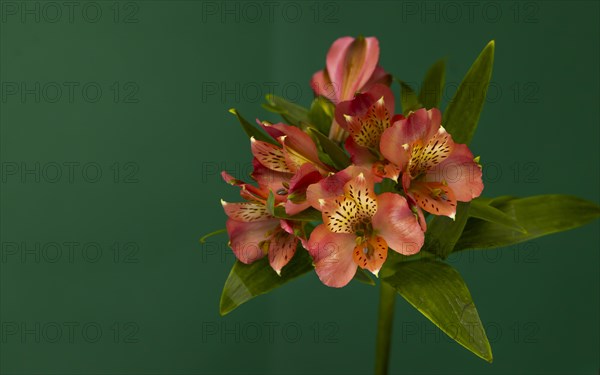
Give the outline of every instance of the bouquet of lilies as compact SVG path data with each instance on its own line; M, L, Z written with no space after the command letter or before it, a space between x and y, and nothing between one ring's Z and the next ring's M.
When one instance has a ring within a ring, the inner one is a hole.
M439 109L445 80L445 64L442 59L429 69L418 93L406 83L394 78L379 65L379 43L375 37L343 37L333 43L326 56L326 68L315 73L310 83L316 97L308 109L269 94L263 107L282 116L282 122L274 123L258 120L255 126L231 109L250 139L254 167L249 183L223 172L224 181L240 189L241 202L221 202L227 218L226 227L230 246L237 259L225 284L221 300L221 314L226 314L253 297L267 292L313 269L323 284L337 288L346 286L353 280L375 285L373 274L381 286L377 343L376 373L387 373L394 300L398 293L457 342L483 359L492 362L491 348L471 296L459 273L443 260L452 253L467 249L483 249L506 246L582 225L600 216L598 205L571 196L551 195L523 198L507 196L483 199L482 166L468 145L475 132L492 73L495 42L489 43L474 62L444 112ZM399 83L401 111L396 104L396 95L391 87Z

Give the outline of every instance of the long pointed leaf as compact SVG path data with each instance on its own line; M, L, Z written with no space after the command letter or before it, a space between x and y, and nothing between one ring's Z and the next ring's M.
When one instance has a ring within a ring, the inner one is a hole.
M410 111L414 111L422 107L421 103L419 103L418 97L414 90L410 86L410 85L403 81L399 80L398 81L401 87L401 91L400 102L401 100L402 113L407 116Z
M329 134L330 128L332 124L333 119L335 110L334 104L330 102L327 98L319 96L314 99L309 110L308 115L310 125L317 129L320 132L324 134Z
M269 93L266 97L266 102L262 106L269 111L280 114L287 124L298 126L303 122L305 123L309 122L308 111L307 109L301 106Z
M346 154L344 150L326 136L317 130L308 127L307 131L309 135L316 139L320 146L323 150L329 157L334 165L333 166L339 169L344 169L349 166L351 162L350 157Z
M514 230L524 233L528 232L519 224L515 218L509 215L489 204L487 200L476 199L470 202L469 217L475 218L502 225Z
M268 292L312 270L312 260L308 252L298 245L296 253L290 262L283 268L280 276L270 267L268 257L266 256L259 260L249 265L243 263L238 260L234 265L225 283L222 293L220 303L220 314L225 315L232 311L242 304L260 295Z
M249 137L253 137L257 140L266 142L278 145L277 142L267 135L267 134L260 130L255 126L250 123L244 118L241 115L236 109L232 108L228 111L236 116L241 125L243 129Z
M451 338L479 357L489 362L493 359L491 348L481 321L469 291L460 274L449 265L438 261L422 260L411 262L402 263L395 274L385 278L382 280L393 286L405 299Z
M454 251L469 249L483 249L507 246L537 238L543 236L583 226L600 216L600 207L594 203L576 197L565 195L543 195L525 198L500 197L492 200L490 204L518 222L527 232L523 233L501 224L473 218L469 219L459 240L456 244Z
M489 84L492 74L495 44L492 40L483 50L473 64L467 73L456 92L454 97L449 104L443 116L443 124L446 129L452 136L454 141L458 143L468 144L474 135L485 100Z
M418 98L423 107L427 109L434 108L439 108L441 102L443 90L445 82L445 75L446 71L445 64L445 60L439 60L428 70L424 79Z

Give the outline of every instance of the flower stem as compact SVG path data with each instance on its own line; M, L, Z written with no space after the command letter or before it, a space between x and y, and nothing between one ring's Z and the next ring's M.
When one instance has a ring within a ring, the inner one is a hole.
M393 326L394 308L396 294L396 290L388 284L382 281L380 284L380 294L379 311L377 329L375 372L376 375L385 375L388 373L392 331Z
M198 241L201 243L205 243L207 238L226 232L226 229L224 228L212 232L205 235Z

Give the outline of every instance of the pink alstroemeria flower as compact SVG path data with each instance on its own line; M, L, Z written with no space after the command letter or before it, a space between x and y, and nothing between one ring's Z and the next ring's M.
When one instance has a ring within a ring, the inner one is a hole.
M229 244L237 258L243 263L250 264L268 254L271 267L280 275L281 270L292 258L295 253L299 238L296 233L303 231L299 224L286 220L281 220L270 215L267 210L266 203L270 188L266 186L255 187L234 178L225 172L221 172L223 179L228 183L241 188L240 195L248 201L237 203L229 203L222 200L221 202L228 219L226 223L226 227L229 237ZM271 186L283 186L289 177L282 173L271 173L268 178ZM265 170L259 170L254 173L259 181L265 178ZM255 166L261 165L255 162Z
M441 125L441 114L438 109L433 108L429 110L421 109L411 113L408 117L395 122L382 136L380 147L381 154L388 160L396 165L402 172L402 184L406 193L419 207L428 212L437 215L444 215L454 219L456 212L457 201L467 202L479 196L483 190L482 173L481 168L466 145L454 143L451 136Z
M325 96L335 104L352 99L356 93L368 90L374 83L384 83L388 85L391 83L391 76L384 71L378 64L380 51L378 39L371 37L360 37L356 38L348 37L343 37L336 40L329 49L326 59L326 68L315 73L311 80L311 86L316 96ZM343 133L338 124L334 121L331 128L329 137L339 142L343 140Z
M308 186L319 181L324 176L335 170L320 161L317 148L310 136L295 127L283 124L258 123L277 141L279 145L261 141L251 138L251 149L256 161L260 166L255 165L254 175L260 186L267 186L276 196L276 203L284 205L287 215L294 215L311 206L306 200L305 194ZM283 174L287 179L280 181L279 174Z
M276 124L262 123L259 122L266 132L280 144L278 146L268 142L259 141L252 137L251 140L251 147L254 157L264 166L274 171L295 174L305 163L309 163L323 175L327 174L335 170L320 161L317 148L315 144L308 134L296 127L280 123Z
M253 160L254 168L252 177L262 188L261 194L266 198L271 190L274 194L276 206L283 205L287 215L294 215L308 208L311 204L306 199L306 188L324 178L312 164L308 163L303 164L295 173L279 172L271 170L264 166L256 158Z
M352 163L372 170L373 174L379 179L385 177L397 180L400 170L384 159L379 152L379 147L382 134L394 121L404 118L400 115L394 116L395 100L393 93L386 85L377 84L365 93L357 94L352 100L341 102L336 108L335 113L336 121L351 135L346 139L345 146L350 154Z
M339 196L319 199L319 203L323 216L324 223L314 229L308 242L308 249L313 259L318 276L324 284L333 287L344 287L353 278L358 266L377 275L387 257L388 247L404 255L416 254L423 245L424 235L414 215L403 196L393 193L375 194L373 178L360 172L356 177L349 180L343 187L343 194Z

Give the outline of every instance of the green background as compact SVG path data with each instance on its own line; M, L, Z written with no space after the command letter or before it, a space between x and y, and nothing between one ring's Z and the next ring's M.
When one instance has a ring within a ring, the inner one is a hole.
M222 319L218 313L220 292L234 259L222 235L200 246L200 235L223 227L225 218L218 199L237 200L237 191L220 181L220 169L244 178L250 170L249 142L227 109L235 107L249 118L277 120L260 107L261 97L270 92L307 105L311 99L309 77L324 65L327 48L339 36L363 34L380 38L382 66L403 80L418 84L431 62L447 57L447 102L471 63L490 39L497 40L492 88L471 148L485 166L485 196L565 193L599 202L599 3L594 1L484 2L471 9L468 2L360 1L267 3L179 1L75 2L73 13L62 3L1 1L1 233L0 370L2 374L98 374L319 373L360 374L372 372L378 289L354 282L340 291L322 286L314 273L252 301ZM413 374L596 374L599 368L599 226L597 221L586 227L497 251L463 253L450 259L467 281L492 345L495 363L489 365L450 340L399 297L397 304L391 372Z

